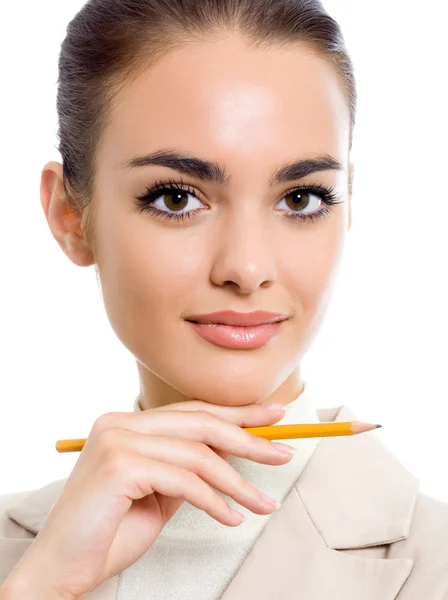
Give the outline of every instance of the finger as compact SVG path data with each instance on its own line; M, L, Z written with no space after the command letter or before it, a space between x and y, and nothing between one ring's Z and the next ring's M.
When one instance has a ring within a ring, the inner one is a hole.
M283 464L291 455L280 452L271 441L249 433L233 423L223 420L206 411L174 411L147 411L140 414L126 413L118 413L120 418L115 417L117 413L112 414L107 424L119 422L119 429L125 429L145 434L177 437L206 444L228 452L233 455L248 459L259 463L276 465ZM108 434L112 427L107 428L103 422L101 431L90 438L97 439L102 435Z
M136 419L140 419L144 414L144 419L150 414L157 414L161 412L177 413L180 412L194 412L205 411L222 419L233 423L241 427L253 427L272 424L280 420L285 414L285 410L269 408L272 406L278 407L282 405L252 404L238 407L222 406L197 400L198 401L187 401L175 403L142 411L134 412L110 412L100 415L96 420L93 427L98 431L112 427L125 427Z
M205 445L198 442L192 442L173 437L163 436L151 436L122 430L121 433L127 448L132 449L135 453L150 459L162 461L178 467L192 471L204 481L232 498L237 502L257 514L266 514L273 511L273 505L262 498L260 490L244 479L234 468Z
M180 411L184 412L197 411L206 411L224 420L226 420L242 427L253 427L278 421L284 416L285 411L280 408L284 405L276 404L263 404L255 403L242 406L224 406L198 400L179 402L150 409L151 412L168 411Z
M213 518L224 525L235 526L239 525L242 520L226 501L215 492L199 477L191 471L157 460L135 456L130 461L125 476L126 480L133 483L126 493L136 500L155 492L170 497L182 498L194 506L206 512Z

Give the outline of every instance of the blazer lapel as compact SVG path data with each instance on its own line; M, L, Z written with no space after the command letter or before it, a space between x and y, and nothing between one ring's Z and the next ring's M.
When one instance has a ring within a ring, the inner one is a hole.
M404 539L409 535L410 524L419 482L370 432L359 435L323 438L305 469L278 510L269 521L224 593L221 600L321 600L329 596L334 600L394 600L411 572L413 565L412 558L388 559L376 558L365 549ZM55 481L29 494L5 511L8 516L36 535L66 483L65 479ZM0 539L0 556L11 556L11 564L0 567L0 574L4 579L34 539ZM118 575L84 596L83 600L116 600ZM358 420L348 407L344 406L317 410L321 422Z
M404 539L409 535L410 524L419 482L370 432L359 435L323 438L305 469L277 512L271 518L223 595L221 600L297 600L320 600L330 597L334 600L394 600L411 572L413 565L412 558L387 559L375 557L375 547ZM320 422L358 420L347 406L318 410Z

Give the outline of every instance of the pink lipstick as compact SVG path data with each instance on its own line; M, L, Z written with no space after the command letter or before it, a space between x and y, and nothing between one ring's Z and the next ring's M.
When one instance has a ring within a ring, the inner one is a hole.
M186 319L197 333L204 339L218 346L233 349L252 349L261 348L277 336L281 328L281 322L289 318L287 315L263 311L257 311L249 313L243 313L232 311L220 311L212 313L191 316Z

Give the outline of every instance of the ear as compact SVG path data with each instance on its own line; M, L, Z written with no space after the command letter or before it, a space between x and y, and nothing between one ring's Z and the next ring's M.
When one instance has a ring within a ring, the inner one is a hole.
M42 206L51 232L61 248L74 264L81 266L89 266L95 263L93 255L86 242L81 225L82 213L71 205L67 199L63 183L63 165L55 161L51 161L44 166L41 174L40 197Z

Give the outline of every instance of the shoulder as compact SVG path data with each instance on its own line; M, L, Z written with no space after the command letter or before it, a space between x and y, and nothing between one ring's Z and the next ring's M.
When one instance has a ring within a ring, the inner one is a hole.
M427 549L430 551L433 559L437 556L443 556L444 566L448 576L448 511L448 503L429 496L420 492L417 496L411 526L411 538L416 539L416 551L422 553Z
M410 543L414 545L415 552L422 554L426 552L430 553L434 559L440 551L444 550L445 570L447 566L448 544L448 503L437 499L421 492L417 494L412 518L409 537Z
M448 530L448 502L439 500L421 492L417 494L414 510L413 519L413 525L416 532L420 531L423 534L427 532L428 524L435 528L432 533L436 533L436 529L444 526L446 534ZM425 527L421 528L424 523Z
M388 558L411 557L414 561L413 568L400 596L404 600L408 600L407 590L412 590L412 598L427 596L428 590L432 591L430 597L435 600L448 598L448 503L419 492L416 497L410 528L409 536L390 545Z

